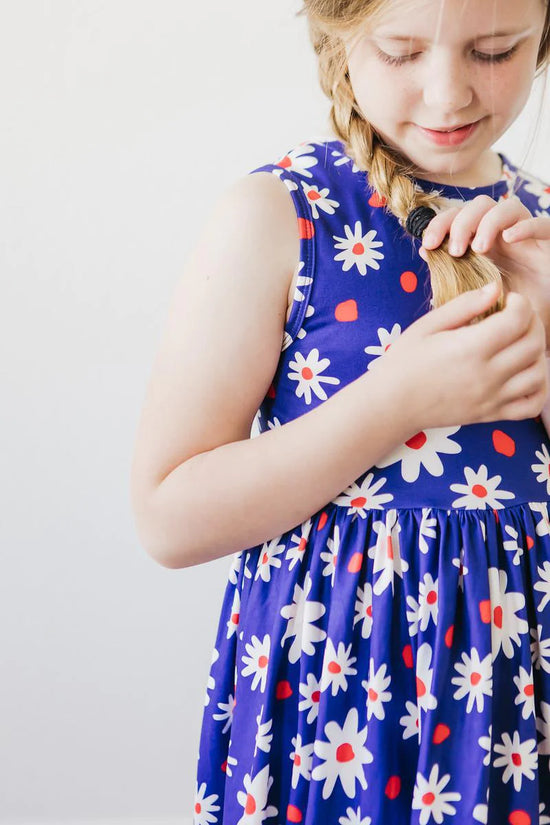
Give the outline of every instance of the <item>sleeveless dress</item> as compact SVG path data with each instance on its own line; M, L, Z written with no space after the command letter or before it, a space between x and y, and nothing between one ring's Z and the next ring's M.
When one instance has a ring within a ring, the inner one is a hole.
M194 825L282 825L287 822L308 825L476 825L544 825L550 821L550 440L540 418L424 430L400 445L302 524L232 557L208 679L198 757L194 810ZM338 140L316 139L298 144L277 161L252 171L277 174L289 189L300 227L300 272L273 382L257 413L255 437L309 411L368 370L406 328L430 309L430 276L414 242L390 214ZM468 188L415 181L422 188L435 189L451 203L487 194L497 200L516 194L534 215L545 215L550 207L550 187L502 157L503 179L491 186Z

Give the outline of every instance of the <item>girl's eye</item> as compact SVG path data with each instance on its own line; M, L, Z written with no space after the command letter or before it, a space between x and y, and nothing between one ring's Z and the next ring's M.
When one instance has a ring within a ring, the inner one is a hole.
M485 53L474 50L473 53L474 57L478 62L491 64L500 63L508 60L514 55L518 48L518 44L504 52L492 54ZM389 55L378 48L376 49L378 58L390 65L402 65L405 63L410 62L416 59L420 53L415 53L407 55L397 56Z
M492 54L482 53L483 52L474 51L475 58L480 62L497 63L503 62L510 59L514 55L518 48L517 44L510 49L504 52Z

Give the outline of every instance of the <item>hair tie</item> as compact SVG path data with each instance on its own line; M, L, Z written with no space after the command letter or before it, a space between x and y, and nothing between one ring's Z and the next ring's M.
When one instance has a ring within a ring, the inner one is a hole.
M415 238L422 240L422 236L425 229L428 224L437 213L431 207L425 206L419 206L412 210L409 214L406 221L406 230Z

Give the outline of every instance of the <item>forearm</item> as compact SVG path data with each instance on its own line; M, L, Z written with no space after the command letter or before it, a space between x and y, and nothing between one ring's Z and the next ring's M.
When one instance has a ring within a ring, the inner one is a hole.
M195 456L182 463L167 476L152 494L148 517L151 555L166 567L179 568L195 565L251 547L280 535L309 518L391 450L414 434L404 394L390 376L382 370L365 374L342 389L326 401L298 418L250 439L229 443Z
M541 417L547 432L550 436L550 392L549 392L546 399L545 405L541 413ZM549 388L550 386L550 353L547 351L546 360L548 374Z

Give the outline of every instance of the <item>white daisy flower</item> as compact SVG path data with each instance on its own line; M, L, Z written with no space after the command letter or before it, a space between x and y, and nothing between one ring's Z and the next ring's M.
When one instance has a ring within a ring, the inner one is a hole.
M318 717L319 702L321 693L320 682L312 673L308 673L306 679L306 683L299 683L299 691L305 698L300 700L299 705L299 711L309 711L306 720L309 725Z
M380 478L373 484L374 473L368 473L361 483L353 482L331 502L339 506L347 507L347 514L366 518L366 511L370 509L383 509L383 505L393 500L393 495L388 493L377 494L379 490L386 482L386 478Z
M438 454L459 454L462 450L461 446L449 437L461 430L460 426L428 429L417 433L382 459L377 462L376 467L384 468L401 461L401 473L404 480L410 483L417 481L421 467L425 468L430 475L437 477L443 475L444 467Z
M384 328L379 328L377 331L379 339L379 345L365 347L363 351L367 354L371 354L377 356L368 363L368 369L371 369L382 355L388 350L401 334L401 326L397 323L395 323L390 332Z
M327 638L324 654L320 687L322 693L330 686L332 696L335 696L339 690L346 691L348 685L347 680L347 676L356 675L357 671L352 665L357 661L356 657L351 656L352 643L346 648L343 642L339 642L337 651L331 639Z
M497 489L502 477L497 475L489 479L487 467L482 464L476 472L470 467L463 468L467 484L451 484L449 490L464 494L451 503L454 508L464 507L466 509L484 509L488 507L500 509L504 506L498 499L512 499L516 496L511 492Z
M236 703L233 694L229 694L228 697L227 702L218 702L218 708L220 709L220 713L213 714L213 719L217 721L225 721L226 723L222 730L222 734L225 734L232 724L234 707Z
M372 627L372 587L370 583L366 582L364 588L357 587L355 606L355 613L353 623L354 627L357 622L361 621L361 632L362 638L370 638Z
M444 792L443 789L449 784L450 774L446 774L439 779L439 767L437 763L433 765L428 780L419 771L417 773L413 796L412 808L421 811L419 818L420 825L426 825L432 818L437 823L442 823L445 815L456 815L456 808L449 803L461 800L461 794L457 792Z
M550 208L550 187L545 186L545 183L533 177L529 176L530 178L529 182L524 185L524 190L534 195L538 198L538 205L541 210L546 210ZM522 173L524 177L527 177L527 173L523 169Z
M289 570L292 570L295 565L299 562L301 563L304 557L307 544L312 525L312 519L310 518L301 525L301 532L299 535L295 533L292 534L290 541L294 543L288 547L285 559L290 561Z
M219 794L211 794L206 797L207 789L207 785L205 781L199 787L197 781L195 781L194 808L193 825L210 825L217 822L219 817L213 812L220 811L220 805L215 804L219 798Z
M267 633L262 642L253 634L250 643L246 643L245 647L248 655L242 655L242 660L247 666L241 670L241 675L246 676L253 675L253 679L251 685L251 690L255 690L259 683L261 692L265 692L265 688L270 652L270 637Z
M403 739L409 738L412 736L417 736L418 740L420 739L419 708L417 704L407 700L405 704L407 714L403 715L399 720L400 724L404 727L403 735Z
M373 529L377 534L377 540L375 545L368 549L368 557L374 559L373 574L381 572L374 586L374 595L380 595L391 583L392 593L394 592L394 580L396 575L403 579L403 573L409 569L409 563L401 557L399 534L402 530L397 518L397 509L386 510L385 522L374 522Z
M522 666L520 666L518 675L513 677L513 680L518 692L515 701L515 705L522 705L522 715L525 720L535 715L534 692L533 673L528 671Z
M228 579L230 583L236 585L238 580L238 574L240 570L241 566L243 553L245 551L240 551L234 555L231 561L230 568L228 574Z
M258 556L258 561L255 576L255 580L261 577L264 582L269 582L271 579L271 568L281 568L281 559L277 558L285 549L285 544L280 544L281 536L264 543Z
M451 683L459 686L452 697L457 700L468 697L466 712L471 713L474 703L478 712L484 712L484 696L492 696L492 654L488 653L481 661L477 649L472 647L469 656L467 652L462 652L462 662L455 663L454 667L459 675L452 678Z
M532 511L540 514L541 518L536 527L536 535L541 536L550 535L550 521L547 502L529 502L529 506Z
M482 736L478 738L478 743L482 749L486 751L486 753L483 759L483 763L486 767L490 764L490 760L492 745L492 724L490 724L488 728L488 733L486 736Z
M372 821L369 815L363 818L361 814L361 809L359 806L355 812L352 807L348 807L345 816L340 817L338 821L339 825L371 825Z
M356 221L354 232L349 225L344 225L345 237L332 236L336 242L335 248L344 250L334 257L334 261L343 261L343 271L345 272L356 266L361 275L366 275L367 267L377 270L381 269L378 260L384 259L384 254L376 250L383 246L383 242L375 240L378 231L371 229L363 236L361 221Z
M515 730L512 737L506 732L502 734L502 744L494 743L494 752L503 754L493 761L494 767L504 767L502 779L503 783L507 783L512 777L515 791L520 792L524 776L529 780L534 780L538 762L536 743L535 739L520 741L519 732Z
M284 172L294 172L306 178L312 178L313 176L309 170L319 164L317 159L314 154L315 148L311 143L305 142L292 149L277 162L277 166Z
M233 768L238 764L238 760L234 757L232 755L228 755L225 765L225 772L227 776L232 777L233 775ZM231 742L230 745L231 748Z
M545 810L546 806L544 802L540 802L539 805L539 821L538 825L550 825L550 816L545 815Z
M301 181L305 196L308 202L314 219L319 219L319 210L331 215L335 213L335 209L340 206L339 202L328 197L330 192L329 188L324 188L320 190L318 186L311 184L307 184L303 181Z
M240 614L240 595L238 589L235 587L230 617L226 622L227 627L226 638L229 639L236 633L239 624Z
M260 825L266 819L272 817L277 816L278 810L274 805L267 805L268 794L274 780L269 775L269 765L266 765L256 776L252 781L251 775L247 773L244 778L243 782L245 790L237 792L237 799L239 803L243 808L243 814L236 825Z
M324 551L320 553L320 558L326 563L323 569L323 576L331 576L331 585L334 586L334 579L338 554L340 545L339 526L335 525L334 527L333 536L327 538L327 543L328 551Z
M542 668L545 672L550 673L550 636L545 639L541 638L543 627L539 624L536 629L531 629L530 633L533 638L531 645L531 651L532 663L536 669Z
M431 692L433 676L433 668L430 667L432 656L432 648L429 643L425 642L420 647L417 652L416 671L416 680L417 702L419 709L419 736L421 741L422 730L421 726L422 720L420 710L425 712L436 708L438 703L436 698Z
M520 645L520 634L526 634L529 629L528 622L516 614L525 607L525 596L520 592L506 592L508 578L506 572L497 568L493 567L488 570L490 599L480 604L482 621L486 623L491 622L491 635L493 660L497 656L501 648L507 658L513 658L514 654L513 643Z
M212 652L211 658L210 669L207 682L205 699L204 700L204 705L207 706L210 701L210 697L208 693L209 690L213 690L215 687L215 680L212 674L212 665L218 660L219 656L218 650L215 647Z
M313 655L315 651L315 644L325 639L326 635L325 631L313 625L326 611L326 607L321 602L307 601L307 596L312 588L312 580L308 570L305 577L303 589L299 584L295 584L292 603L283 607L280 611L281 616L288 620L287 627L281 641L283 647L287 638L294 638L288 653L289 662L295 663L300 657L302 651L307 655Z
M334 166L338 166L350 163L352 164L352 172L356 173L360 171L359 167L355 163L350 157L336 150L331 151L332 156L337 157L337 160L334 161Z
M523 554L523 546L518 541L519 535L517 530L509 525L505 525L505 532L510 536L509 540L503 542L504 549L509 552L514 552L512 563L517 566L520 562L520 558Z
M391 678L389 674L386 676L387 665L383 662L376 672L375 671L373 658L371 657L369 663L369 676L368 680L363 680L361 683L367 694L366 704L367 708L367 720L369 720L373 714L379 719L385 719L385 714L384 703L390 701L392 696L391 692L386 689L390 686Z
M483 825L487 825L488 819L488 810L489 792L489 788L487 788L486 797L486 803L482 803L478 804L474 807L473 814L474 819L478 822L483 823Z
M419 529L419 549L424 555L428 553L429 547L427 540L429 538L435 538L437 533L436 532L437 519L435 517L431 517L431 508L422 508L422 517Z
M363 765L373 761L373 755L365 746L367 734L367 725L360 731L358 725L358 708L352 707L348 712L344 725L340 727L336 721L330 721L325 725L324 734L329 742L325 742L316 739L314 743L314 753L325 762L314 768L311 776L314 781L324 781L322 796L326 800L331 794L338 779L345 793L350 799L356 795L356 780L364 790L368 787Z
M264 708L262 705L260 713L256 718L257 729L255 737L255 747L253 755L255 757L258 749L259 749L266 753L270 753L273 737L273 733L271 733L272 725L272 719L269 719L264 722L261 721Z
M312 392L319 398L323 400L327 400L327 395L320 382L335 385L340 384L340 380L335 377L320 375L330 364L330 360L326 358L319 359L319 352L318 348L313 348L305 358L299 351L295 352L295 360L289 361L289 366L295 371L287 373L289 379L297 382L295 393L299 399L303 396L306 404L311 404Z
M313 757L313 750L314 746L313 742L309 744L303 744L301 735L299 733L291 739L291 743L295 748L290 754L290 758L293 762L291 785L294 790L297 787L300 776L309 781L311 777L311 769Z
M531 468L534 473L538 473L536 481L546 484L546 494L550 496L550 454L548 451L546 444L543 443L540 450L535 451L536 457L540 460L541 464L532 464Z
M537 607L538 612L542 612L550 600L550 561L545 561L541 567L537 567L537 572L540 577L533 586L533 590L538 590L539 592L544 594Z

